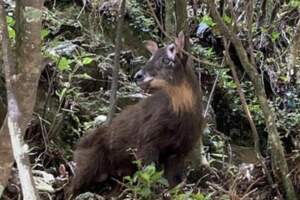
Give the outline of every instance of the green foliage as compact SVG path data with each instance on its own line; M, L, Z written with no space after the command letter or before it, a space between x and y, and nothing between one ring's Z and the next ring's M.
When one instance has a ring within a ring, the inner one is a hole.
M8 26L12 26L11 27L15 25L15 21L13 17L9 16L6 17L6 18Z
M220 78L223 88L231 90L234 89L236 89L236 85L231 75L229 75L230 69L221 69L219 70L220 76Z
M16 37L16 33L13 27L14 27L15 23L15 19L13 17L7 16L6 19L7 20L8 30L9 38L14 41Z
M230 98L230 106L233 112L238 113L244 113L244 111L242 108L240 99L236 89L237 89L237 87L231 75L231 70L227 68L228 69L219 69L220 77L219 85L226 90L228 95L227 98ZM253 116L254 122L258 125L263 125L264 123L263 113L262 112L258 98L255 95L253 86L251 82L249 81L241 81L241 86L245 95L249 109Z
M147 166L142 167L141 161L138 160L134 162L138 167L139 170L131 177L129 176L124 177L124 183L126 187L128 192L127 196L131 199L141 200L145 200L160 199L161 195L167 188L169 186L167 180L163 176L163 171L158 171L153 163ZM203 194L199 193L194 193L193 190L184 191L181 187L178 186L167 192L171 197L172 200L208 200Z
M209 15L205 15L201 18L200 18L199 22L202 23L203 23L209 26L210 27L214 27L216 24L213 20Z
M231 24L232 22L232 18L229 16L225 14L223 17L224 22L227 24Z
M280 35L280 33L275 31L274 30L271 34L271 39L273 43L278 39L279 39Z
M300 6L300 0L291 0L290 3L290 4L292 7L296 7L299 8Z
M46 29L42 29L41 34L41 39L43 40L50 34L50 30Z
M297 133L297 135L300 128L300 100L297 96L292 94L291 92L287 92L287 94L284 98L278 97L276 99L273 104L273 108L274 108L278 116L277 125L280 129L287 131L288 133L293 132Z
M83 66L84 65L87 65L93 62L93 59L90 57L84 57L82 61Z
M205 53L205 57L209 58L207 59L213 59L211 58L215 57L215 53L213 48L208 48L206 52Z
M144 200L157 199L157 195L154 191L158 189L159 188L163 188L168 186L168 183L166 179L162 177L163 173L162 171L157 171L157 170L154 164L149 165L144 167L141 167L141 163L142 162L138 161L136 163L139 169L133 176L133 177L128 176L124 177L125 184L129 192L129 196L131 196L135 199L140 199Z
M205 48L200 45L193 45L192 47L192 51L194 55L199 55L204 57L209 60L214 60L216 58L216 54L213 48Z
M59 60L57 64L59 70L62 71L69 71L71 68L70 64L71 62L68 58L64 57L63 57L60 59Z
M147 16L145 10L146 9L142 7L145 6L136 0L129 0L130 14L132 20L134 21L129 24L131 25L135 28L139 30L144 32L148 32L153 31L153 30L156 25L154 20L151 16Z
M199 193L193 193L193 191L190 191L184 192L180 190L177 187L175 188L171 191L172 200L208 200L208 198L206 198L203 194L198 192Z

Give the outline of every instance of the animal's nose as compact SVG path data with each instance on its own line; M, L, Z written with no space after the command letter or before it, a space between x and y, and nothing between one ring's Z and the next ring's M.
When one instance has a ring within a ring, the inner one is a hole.
M139 70L135 75L134 78L135 82L140 82L144 80L144 74L143 70Z

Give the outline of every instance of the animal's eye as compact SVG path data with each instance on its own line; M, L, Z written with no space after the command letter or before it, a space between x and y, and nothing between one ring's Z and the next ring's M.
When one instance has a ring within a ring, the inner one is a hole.
M173 61L166 57L165 57L162 59L162 63L166 65L170 65L174 62Z

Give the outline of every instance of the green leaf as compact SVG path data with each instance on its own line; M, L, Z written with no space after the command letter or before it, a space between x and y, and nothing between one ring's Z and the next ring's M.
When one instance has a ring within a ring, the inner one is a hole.
M201 18L200 22L203 23L204 23L210 27L214 27L216 24L210 16L206 15L205 15Z
M142 196L147 198L148 197L151 195L151 191L150 188L143 188L140 193L141 193Z
M58 66L59 70L64 71L66 70L67 71L71 69L70 64L72 62L65 57L62 57L59 61Z
M6 19L8 27L8 32L10 40L11 39L15 39L16 37L16 33L14 29L13 28L14 24L15 26L15 21L13 17L7 16Z
M11 39L15 39L16 37L16 33L14 29L12 27L8 26L8 30L9 38Z
M43 29L41 32L41 38L42 40L49 35L50 31L47 29Z
M147 183L151 182L150 181L150 175L146 173L140 173L139 175L143 181L145 181Z
M272 42L274 42L280 37L280 33L275 31L274 30L271 34L271 38Z
M6 17L6 18L8 26L14 26L15 24L15 19L13 17L9 16Z
M93 60L93 59L89 57L87 57L83 58L83 62L82 60L83 65L87 65L91 63Z
M193 194L192 197L193 200L205 200L205 196L203 194L199 193L195 194Z
M148 165L145 169L145 172L149 174L149 175L153 175L156 171L155 165L154 164L150 164L152 165Z
M232 22L232 18L225 14L223 17L224 22L227 24L231 24Z

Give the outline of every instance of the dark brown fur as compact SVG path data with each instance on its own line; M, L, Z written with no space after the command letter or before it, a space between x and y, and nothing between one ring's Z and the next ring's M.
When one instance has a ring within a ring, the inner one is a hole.
M184 160L200 137L203 123L200 90L195 76L191 66L185 57L181 56L177 52L174 62L174 66L170 68L164 66L161 61L165 55L166 47L154 52L153 56L143 69L143 73L149 74L155 78L146 86L155 90L151 96L141 101L137 105L130 106L117 115L110 126L97 129L81 139L74 153L74 159L77 164L75 176L72 181L72 192L78 193L81 189L86 188L97 182L102 182L106 180L110 177L120 178L126 175L132 174L136 169L135 165L131 163L134 159L129 149L135 149L137 158L142 160L145 165L153 162L163 167L166 176L171 186L176 185L182 172Z

